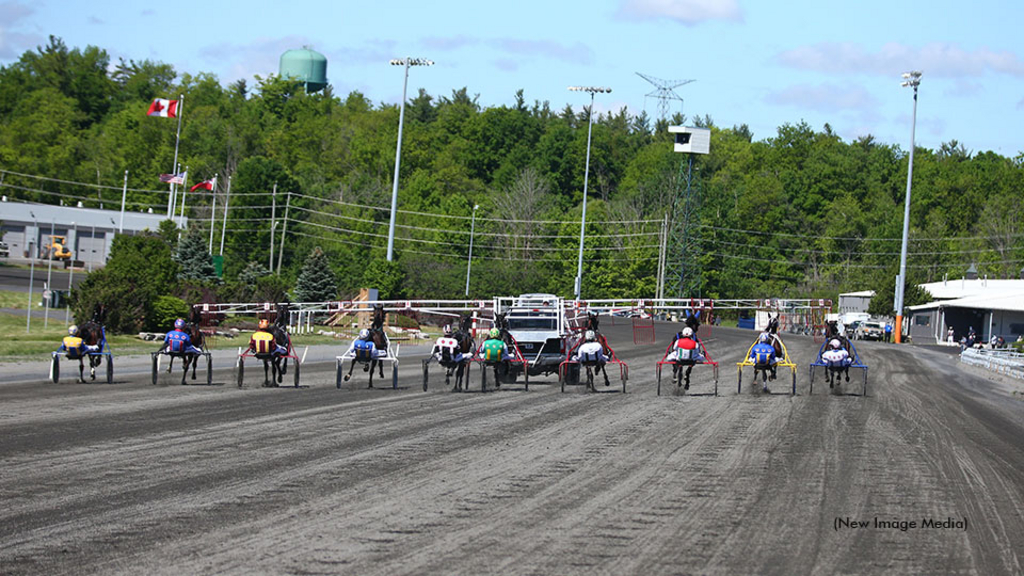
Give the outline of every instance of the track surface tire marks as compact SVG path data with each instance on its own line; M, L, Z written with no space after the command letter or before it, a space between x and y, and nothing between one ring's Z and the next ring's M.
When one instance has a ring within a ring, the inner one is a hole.
M333 364L303 366L304 389L244 389L228 386L151 386L145 377L109 385L0 385L0 572L7 574L349 573L356 574L493 573L521 574L836 573L932 573L1011 574L1022 573L1024 521L1024 407L942 354L864 343L861 352L871 367L868 398L808 391L806 367L818 347L808 337L786 336L789 350L800 367L797 397L735 391L735 365L753 338L752 332L716 328L707 346L721 363L720 397L670 394L655 395L654 365L668 343L633 347L628 326L604 327L630 369L629 394L596 394L532 380L530 390L453 394L434 384L421 393L418 361L401 365L401 390L365 390L358 376L341 390L333 388ZM969 519L968 531L868 529L833 531L836 516L860 520ZM693 392L711 391L710 369L694 369ZM217 372L217 381L232 381L228 370Z

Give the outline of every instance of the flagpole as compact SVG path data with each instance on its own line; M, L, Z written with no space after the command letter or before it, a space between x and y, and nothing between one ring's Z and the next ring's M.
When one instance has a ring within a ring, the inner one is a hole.
M214 233L215 223L216 193L216 185L217 175L215 174L213 181L213 186L211 190L212 196L212 203L210 221L210 226L211 226L208 252L212 257L212 249Z
M232 178L229 174L228 184L226 192L223 221L222 228L222 234L220 242L220 250L219 255L223 256L224 244L226 229L226 221L228 212L228 208L230 195L231 181Z
M188 179L188 174L189 168L187 165L184 174L184 180L182 186L182 199L180 215L179 220L179 228L184 228L184 215L186 200L186 195Z
M123 233L123 227L125 211L125 207L127 186L128 170L126 170L124 177L124 184L122 194L121 211L120 216L119 233Z
M178 119L173 168L173 174L178 174L178 154L180 138L180 134L183 112L184 95L179 95L179 102L176 110ZM175 199L175 183L172 182L171 187L171 201L169 202L168 219L172 218L173 214L173 208Z

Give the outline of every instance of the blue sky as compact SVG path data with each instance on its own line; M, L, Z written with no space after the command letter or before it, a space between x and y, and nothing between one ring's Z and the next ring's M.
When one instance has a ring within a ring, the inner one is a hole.
M679 89L685 114L709 114L719 126L747 123L758 140L774 135L779 125L803 120L819 131L827 121L846 142L868 133L883 142L909 147L912 94L899 86L901 72L922 69L917 129L917 145L933 149L955 138L973 152L992 150L1010 157L1024 151L1024 43L1021 39L1024 1L909 2L865 0L859 2L712 0L597 0L582 2L521 0L517 2L268 2L183 1L145 4L132 1L0 0L0 63L8 64L53 33L71 46L100 45L114 58L153 59L173 64L179 72L213 72L224 82L276 72L281 52L307 45L328 56L328 78L339 95L358 89L375 102L397 102L401 97L402 69L387 65L390 58L407 56L431 58L436 66L411 70L410 95L420 86L436 97L465 86L485 107L513 103L515 90L523 87L527 100L548 100L554 109L587 104L588 96L566 91L568 84L608 85L614 92L598 96L597 109L657 112L657 100L644 96L654 88L634 73L640 72L663 79L696 79Z

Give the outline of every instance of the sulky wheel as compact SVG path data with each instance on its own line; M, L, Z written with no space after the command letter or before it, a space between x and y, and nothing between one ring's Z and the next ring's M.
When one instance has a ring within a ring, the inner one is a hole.
M294 387L298 389L300 382L300 362L296 357L294 364L294 374L293 372Z
M737 394L741 394L742 390L742 368L738 368L738 377ZM755 370L755 374L756 376L756 372Z
M657 391L657 395L660 396L661 390L661 366L658 366L656 371Z
M791 369L792 381L792 391L791 393L794 397L796 394L796 384L797 378L796 369Z
M59 361L59 356L53 354L52 358L50 372L50 377L53 383L58 383L60 374Z
M340 390L343 379L343 361L339 359L336 362L336 388Z
M523 371L524 379L524 387L525 391L529 391L529 374L528 369L529 369L528 365L524 363Z
M398 386L398 374L397 363L392 362L392 385L394 390L397 390Z
M482 366L481 373L481 392L486 392L487 388L487 375L488 369L487 371L488 366L486 364Z
M809 369L809 395L813 395L814 372L814 367L812 364Z
M428 367L429 359L423 361L422 365L423 385L423 390L425 393L428 389Z
M159 376L159 354L153 352L152 357L152 378L151 382L154 386L158 384Z
M239 358L237 365L237 384L238 388L242 388L244 381L244 362L242 358Z
M212 385L212 355L209 353L205 353L206 361L207 385L210 386Z
M109 385L113 382L114 369L113 366L112 356L108 355L106 358L106 380Z

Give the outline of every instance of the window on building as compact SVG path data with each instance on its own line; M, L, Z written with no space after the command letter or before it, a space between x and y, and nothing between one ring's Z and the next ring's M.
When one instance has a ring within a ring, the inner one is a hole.
M930 315L914 315L914 325L921 326L930 326Z

